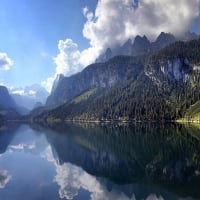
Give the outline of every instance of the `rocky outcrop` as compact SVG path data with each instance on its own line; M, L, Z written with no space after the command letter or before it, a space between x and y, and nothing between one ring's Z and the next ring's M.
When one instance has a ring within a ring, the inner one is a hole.
M166 60L168 61L163 64L161 63L164 61L160 60L157 67L153 66L148 66L148 68L146 68L145 73L147 76L157 84L158 84L163 81L163 78L167 79L171 81L180 81L184 83L188 80L189 77L191 72L194 68L191 64L187 58L174 58L176 59Z
M178 59L168 60L168 61L166 65L161 66L161 71L171 79L176 79L174 80L186 82L189 76L190 64L187 58L176 58Z

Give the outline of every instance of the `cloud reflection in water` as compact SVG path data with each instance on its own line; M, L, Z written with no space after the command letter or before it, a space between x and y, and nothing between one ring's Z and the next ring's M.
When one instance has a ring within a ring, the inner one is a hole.
M55 165L56 173L56 177L55 175L54 180L59 186L59 197L62 199L69 199L69 200L73 199L79 195L79 191L82 189L88 191L90 194L90 198L93 200L103 200L101 199L108 200L112 199L119 200L137 200L134 194L133 193L131 197L118 190L114 188L112 190L108 190L108 189L105 184L102 183L101 178L97 178L91 175L86 172L81 168L70 163L66 163L60 164L54 157L51 149L49 145L45 151L44 153L43 151L42 157L45 157L48 161L53 163ZM154 194L150 194L145 200L164 200L163 196L158 196Z
M10 180L11 180L11 176L7 170L0 170L0 189L6 188L5 187Z

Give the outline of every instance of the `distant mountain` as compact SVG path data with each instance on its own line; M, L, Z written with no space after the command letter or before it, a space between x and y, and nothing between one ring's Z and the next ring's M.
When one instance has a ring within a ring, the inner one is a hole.
M37 103L44 104L45 104L47 98L49 94L45 89L38 84L33 84L35 85L28 86L23 89L12 89L11 91L11 95L15 101L18 105L25 108L29 110L31 110L37 106L35 105L40 105Z
M140 55L144 55L150 52L151 50L151 44L147 37L146 36L140 37L142 36L136 36L134 42L132 46L132 51L131 55L136 56Z
M137 56L141 55L145 55L151 52L154 52L159 50L175 42L180 40L183 41L187 41L200 38L195 33L187 32L181 36L182 37L177 38L173 35L169 33L167 33L161 32L154 42L150 42L146 36L141 37L140 35L136 36L133 43L131 39L127 40L124 45L113 48L115 49L108 48L105 53L104 53L97 58L96 60L97 64L99 62L105 62L109 60L111 58L118 55Z
M161 34L157 37L156 41L151 43L151 50L153 51L157 51L163 48L172 43L173 43L178 40L178 39L173 36L172 34L168 33L161 32Z
M58 107L49 111L45 111L34 119L43 119L49 121L56 119L67 120L75 119L76 120L138 120L174 120L185 116L188 109L194 104L199 107L197 103L200 99L200 39L186 42L177 42L170 44L166 47L158 51L152 52L145 56L117 56L104 63L97 63L89 66L81 72L70 77L65 77L58 83L57 87L49 97L47 101L48 106L57 105Z

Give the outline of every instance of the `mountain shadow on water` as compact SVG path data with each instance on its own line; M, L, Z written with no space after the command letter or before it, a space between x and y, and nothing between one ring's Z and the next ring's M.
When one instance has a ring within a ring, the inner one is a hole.
M48 131L45 131L47 139L51 145L54 155L60 164L69 162L81 167L90 174L100 177L105 177L117 184L146 183L156 184L166 188L171 191L178 194L200 198L199 186L200 182L200 137L197 128L178 124L134 124L130 125L110 124L103 124L99 125L82 123L83 124L59 124L55 126L48 125Z
M18 123L2 123L4 124L0 124L0 154L4 154L2 153L6 152L7 148L14 137L16 132L20 126L20 124Z

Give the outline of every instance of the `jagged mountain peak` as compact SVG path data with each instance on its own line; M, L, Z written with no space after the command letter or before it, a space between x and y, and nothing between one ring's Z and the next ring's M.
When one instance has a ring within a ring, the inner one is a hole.
M174 35L173 35L170 33L161 32L160 34L155 41L155 42L152 43L152 50L155 51L156 51L165 47L166 46L167 46L172 43L176 41L177 41L177 40Z
M97 64L99 62L105 62L109 60L111 58L118 55L122 55L133 56L144 55L150 52L159 50L159 49L163 48L168 45L178 40L175 36L170 33L161 32L155 41L151 43L147 36L145 35L142 36L138 35L133 40L129 38L123 45L113 48L115 49L107 48L107 49L104 53L99 56L96 60Z
M156 120L174 120L183 116L187 108L199 100L199 74L196 70L200 62L200 39L186 42L176 42L158 51L142 56L117 56L104 63L98 63L90 65L81 72L73 76L64 78L60 83L55 92L49 96L46 106L56 106L56 108L43 114L38 117L39 121L43 117L48 120L57 119L69 120L73 119L83 120L87 119L92 120ZM162 33L160 37L167 36Z
M52 91L50 92L54 92L56 89L59 83L64 77L64 75L62 74L57 74L52 87Z
M156 41L162 40L167 38L171 38L175 39L174 35L170 33L161 32L157 38Z
M150 42L146 36L147 35L139 36L141 35L137 35L135 38L134 43L138 41L142 41L149 42L150 44Z

